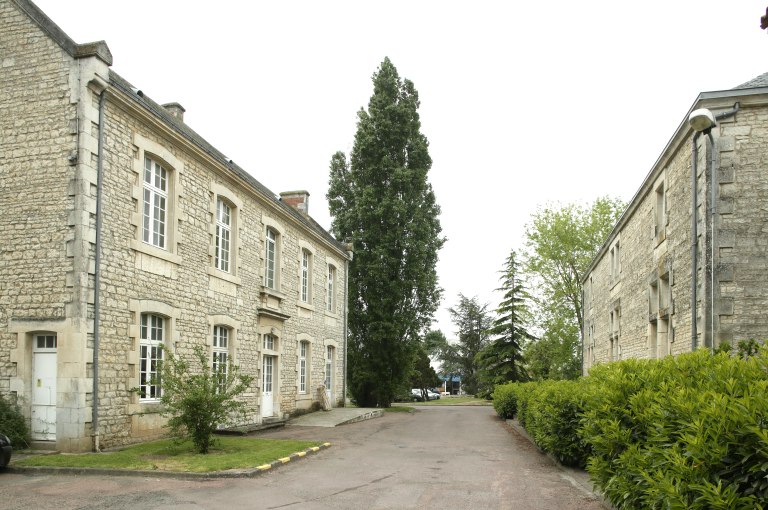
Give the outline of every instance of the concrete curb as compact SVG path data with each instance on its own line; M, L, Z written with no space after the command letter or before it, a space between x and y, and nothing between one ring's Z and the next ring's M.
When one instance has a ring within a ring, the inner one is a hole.
M236 469L216 472L202 473L194 473L186 472L134 470L94 468L37 467L22 467L11 464L3 470L8 473L27 474L83 475L129 476L134 477L157 478L166 478L186 480L195 480L233 478L251 478L264 474L290 462L304 458L332 446L331 443L326 442L318 446L305 449L274 461L268 464L264 464L251 469Z
M513 431L531 443L541 454L545 455L563 471L562 477L575 487L583 492L593 496L602 506L608 510L615 510L608 500L600 493L595 491L588 476L585 477L585 471L575 468L564 466L557 458L541 449L529 435L525 429L518 423L516 419L508 419L504 421Z
M378 410L373 410L351 419L342 422L336 425L344 425L354 423L371 419L377 418L382 416L384 411L380 409L376 409Z

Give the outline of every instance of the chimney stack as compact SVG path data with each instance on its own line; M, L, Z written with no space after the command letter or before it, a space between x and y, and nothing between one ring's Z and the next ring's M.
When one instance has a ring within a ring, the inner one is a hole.
M280 195L280 200L296 209L304 215L308 216L308 204L309 192L304 190L299 191L281 192Z
M162 105L173 117L182 122L185 120L183 119L185 110L182 105L176 102L168 103Z

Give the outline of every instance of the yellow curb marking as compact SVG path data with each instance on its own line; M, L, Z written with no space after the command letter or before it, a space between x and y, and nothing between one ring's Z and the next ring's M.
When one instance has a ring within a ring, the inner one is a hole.
M320 448L318 447L311 447L311 451L316 452L320 450Z
M290 457L285 457L278 459L282 464L289 462L291 460Z
M300 457L304 457L306 454L306 452L297 452L296 455L298 455Z
M272 468L273 467L269 464L265 464L265 465L258 466L257 469L262 470L268 470Z

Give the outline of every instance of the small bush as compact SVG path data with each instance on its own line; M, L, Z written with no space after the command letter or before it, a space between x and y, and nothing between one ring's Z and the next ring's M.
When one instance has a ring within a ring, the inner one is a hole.
M516 389L519 384L517 383L510 383L496 386L492 394L494 408L498 415L503 419L513 419L517 413L517 398Z
M245 409L245 403L236 398L248 388L253 378L249 376L240 374L237 366L228 361L225 372L222 364L214 373L208 364L208 355L201 346L195 346L191 358L192 364L187 360L168 351L164 352L164 359L161 363L163 416L169 416L168 426L173 437L181 440L190 439L193 443L197 452L203 454L207 453L213 441L212 437L218 426L226 422Z
M17 405L4 397L0 394L0 432L8 436L15 449L19 449L28 448L31 441L30 432L26 420Z

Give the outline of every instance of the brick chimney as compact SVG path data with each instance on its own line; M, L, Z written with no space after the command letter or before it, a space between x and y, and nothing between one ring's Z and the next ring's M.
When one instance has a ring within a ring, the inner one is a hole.
M280 194L280 200L296 209L303 214L308 216L308 204L309 192L303 190L298 191L282 192Z
M183 119L185 110L182 105L176 102L168 103L162 105L173 117L182 122L185 120Z

